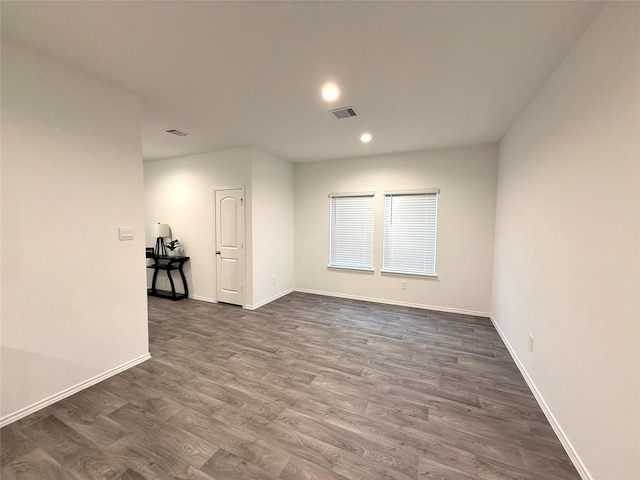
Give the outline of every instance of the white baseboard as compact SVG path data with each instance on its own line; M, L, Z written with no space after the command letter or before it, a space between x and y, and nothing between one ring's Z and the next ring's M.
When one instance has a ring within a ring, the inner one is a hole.
M42 400L8 415L0 418L0 427L3 427L48 406L115 375L147 360L151 358L150 352L143 355L123 364L84 381Z
M245 305L244 308L250 310L255 310L269 303L293 292L295 290L292 288L273 296L255 305Z
M495 328L509 352L516 365L520 371L538 403L564 448L577 470L583 480L594 480L567 436L545 401L543 397L510 343L491 313L490 318Z
M258 303L254 305L249 304L243 306L244 309L251 310L255 310L273 301L294 291L293 287L270 298ZM215 298L201 296L197 295L190 295L189 298L196 300L212 303L218 303Z
M294 291L298 292L342 298L392 305L416 308L421 309L460 314L484 317L488 318L491 315L487 312L476 311L447 307L421 304L391 300L367 297L352 295L337 293L296 288Z
M189 298L196 300L212 303L217 303L216 299L210 297L206 297L197 295L190 295Z

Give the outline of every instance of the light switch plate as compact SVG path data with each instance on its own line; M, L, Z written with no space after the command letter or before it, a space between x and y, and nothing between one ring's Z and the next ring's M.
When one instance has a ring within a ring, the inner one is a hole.
M132 240L134 239L134 235L133 228L131 227L119 227L118 231L119 233L119 240L122 241Z

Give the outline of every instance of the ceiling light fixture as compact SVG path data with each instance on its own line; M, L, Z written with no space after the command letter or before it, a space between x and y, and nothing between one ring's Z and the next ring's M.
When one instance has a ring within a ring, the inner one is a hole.
M360 138L361 142L364 143L369 143L372 139L372 135L369 133L363 133Z
M340 91L337 85L333 83L328 83L323 86L321 91L323 99L327 102L332 102L336 100L340 95Z

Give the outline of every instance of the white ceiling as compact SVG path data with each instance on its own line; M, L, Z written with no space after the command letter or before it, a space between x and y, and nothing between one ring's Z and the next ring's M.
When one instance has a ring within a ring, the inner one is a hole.
M294 162L301 162L498 141L603 6L602 2L578 1L556 2L394 2L311 2L113 1L61 2L1 1L2 35L135 94L143 101L142 141L144 158L148 160L241 146L254 146ZM321 101L320 86L331 79L341 86L342 97L331 106ZM359 117L336 120L327 110L352 104L361 112ZM178 128L194 135L182 138L163 133L166 128ZM359 135L366 130L375 135L371 144L360 144Z

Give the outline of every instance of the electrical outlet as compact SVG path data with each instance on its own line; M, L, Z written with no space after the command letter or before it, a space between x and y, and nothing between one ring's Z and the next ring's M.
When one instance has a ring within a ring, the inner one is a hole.
M401 281L401 288L402 290L406 290L407 288L407 282L405 281Z
M276 283L276 278L275 274L272 278L272 284L275 285Z
M529 334L528 343L528 348L530 352L533 352L534 344L534 338L532 334Z

